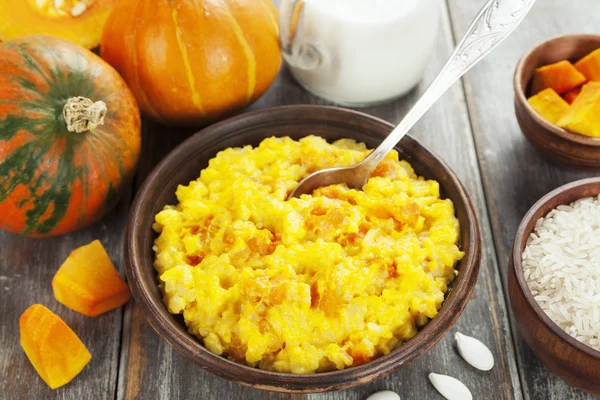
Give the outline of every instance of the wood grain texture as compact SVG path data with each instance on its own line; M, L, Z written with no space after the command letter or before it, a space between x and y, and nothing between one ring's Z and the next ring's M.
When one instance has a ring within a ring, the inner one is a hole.
M471 389L475 398L581 400L593 398L562 381L538 360L520 339L513 343L499 271L504 275L513 238L520 219L536 200L559 185L595 174L557 166L546 161L525 139L519 129L513 110L512 74L518 59L535 45L551 37L566 33L596 33L600 3L594 0L571 1L540 0L522 27L468 75L462 88L458 85L452 88L413 130L412 134L444 158L463 181L478 209L484 244L481 272L474 296L453 330L431 351L410 366L384 379L350 390L308 396L275 394L246 388L215 377L174 353L152 330L131 302L126 306L122 322L120 310L94 319L81 316L55 302L49 283L55 271L73 248L98 238L103 242L116 266L121 269L121 241L128 201L122 201L117 210L101 222L81 232L53 239L35 240L0 232L0 398L80 399L99 398L117 398L163 399L172 398L229 399L361 400L376 390L390 389L400 393L403 399L441 399L426 379L429 372L447 373L464 381ZM71 384L52 392L35 373L18 344L17 320L21 312L34 302L41 302L59 314L78 333L93 355L92 361ZM156 162L193 130L182 131L169 129L146 122L144 148L138 184ZM489 345L496 358L496 367L490 372L475 371L459 357L454 347L453 333L457 330L477 337ZM328 104L302 90L284 69L270 90L251 109L284 104ZM426 87L423 83L406 97L388 104L362 110L394 123L398 122ZM449 0L454 34L460 37L484 1ZM447 14L435 53L424 82L430 81L452 50L452 35ZM119 358L119 342L122 337L121 353ZM519 376L524 384L522 391Z
M424 118L411 133L440 155L461 178L478 209L484 244L480 276L472 299L455 327L435 348L411 365L381 380L350 390L305 396L311 400L363 399L376 390L390 389L398 392L404 399L440 399L439 395L427 380L428 372L446 373L457 377L467 383L476 398L489 398L491 394L500 399L522 398L518 378L505 301L502 292L487 215L464 95L460 86L456 84ZM303 399L302 395L286 395L259 391L233 384L202 371L199 367L177 355L159 338L134 308L129 332L125 321L123 363L121 371L127 371L122 377L126 381L120 381L118 398L134 399L172 398L202 394L201 399L237 398L244 399ZM423 83L406 97L388 104L361 110L395 123L399 121L437 73L450 54L453 44L448 18L446 13L440 39ZM490 372L476 371L462 360L455 349L453 334L457 330L477 337L489 345L496 358L496 367ZM303 91L284 69L274 84L252 109L285 104L329 104ZM153 126L151 135L147 135L140 177L146 175L153 164L178 142L173 136L173 131Z
M31 239L0 231L0 399L87 399L92 392L98 398L107 399L114 398L117 383L122 315L122 308L91 318L70 310L55 300L51 286L52 277L72 250L96 239L101 241L117 269L122 273L122 243L126 217L132 196L128 193L110 214L100 222L78 232L49 239ZM25 355L19 343L18 319L23 311L33 303L41 303L61 317L74 331L92 354L92 360L72 382L53 391L42 381Z
M597 18L591 17L600 13L600 3L594 0L582 0L575 2L567 2L560 0L545 0L537 2L530 14L520 27L501 45L466 76L464 84L484 184L488 210L491 220L497 253L504 281L512 242L519 222L528 209L541 197L559 185L594 174L555 165L547 161L533 146L528 143L519 128L512 106L514 94L511 87L514 69L520 57L536 45L552 37L570 33L597 33ZM526 399L541 400L580 400L593 398L583 392L573 388L559 378L537 359L522 340L515 335L520 375ZM466 30L473 16L485 1L448 0L456 38L460 37Z

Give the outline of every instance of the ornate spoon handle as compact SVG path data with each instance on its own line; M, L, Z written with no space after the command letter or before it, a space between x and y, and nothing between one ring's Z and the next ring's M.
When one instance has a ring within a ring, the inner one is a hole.
M442 70L424 94L399 124L389 135L379 147L360 163L369 172L376 167L381 160L408 132L439 98L458 80L476 64L499 44L519 25L533 5L536 0L489 0L481 10L472 23L464 37Z

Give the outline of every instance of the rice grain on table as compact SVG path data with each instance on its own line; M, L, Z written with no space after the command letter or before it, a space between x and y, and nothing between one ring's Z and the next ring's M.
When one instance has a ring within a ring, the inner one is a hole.
M532 294L541 307L552 320L571 336L594 349L600 350L600 196L592 198L584 198L567 205L562 205L553 210L545 217L539 219L528 239L527 244L522 256L524 275Z

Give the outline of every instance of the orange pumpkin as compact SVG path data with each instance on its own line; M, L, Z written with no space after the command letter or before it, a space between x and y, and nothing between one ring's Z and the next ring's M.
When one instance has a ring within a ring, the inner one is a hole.
M133 175L140 152L140 120L139 111L134 98L116 71L89 50L68 41L51 36L33 35L15 39L0 44L0 228L13 232L37 237L58 235L84 227L96 221L112 209Z
M0 0L0 40L7 40L29 34L49 34L69 40L88 48L96 47L100 42L103 26L111 11L118 0Z
M127 0L117 5L106 23L101 43L101 56L119 71L133 92L143 112L157 120L170 125L186 125L206 123L241 109L254 101L265 92L277 75L281 64L281 58L278 41L277 12L271 0Z

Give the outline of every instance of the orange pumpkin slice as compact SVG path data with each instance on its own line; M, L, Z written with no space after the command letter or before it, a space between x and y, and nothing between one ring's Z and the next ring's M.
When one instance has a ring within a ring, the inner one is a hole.
M557 63L541 67L537 69L533 78L531 93L536 94L548 88L554 89L558 94L562 94L579 86L587 81L584 75L580 72L568 61L562 61Z
M49 34L69 40L88 48L96 47L100 43L103 27L111 11L118 0L63 0L59 1L49 0L0 0L0 40L7 40L17 37L30 34Z
M56 273L52 281L52 285L55 297L58 301L71 309L88 316L96 316L125 304L130 298L129 289L113 265L101 243L96 240L91 243L74 250Z
M570 107L568 112L557 122L558 126L573 132L592 137L600 137L600 82L591 82L583 86L580 94Z
M74 377L78 375L91 359L91 355L79 338L61 318L41 304L33 304L21 316L19 320L20 336L20 343L30 361L42 379L53 389L60 387L71 381Z
M576 69L582 73L589 81L600 81L600 49L598 49L583 58L575 64Z
M569 104L552 89L549 88L542 91L536 95L529 98L528 101L530 105L534 108L537 113L549 122L554 124L564 115L569 111Z

